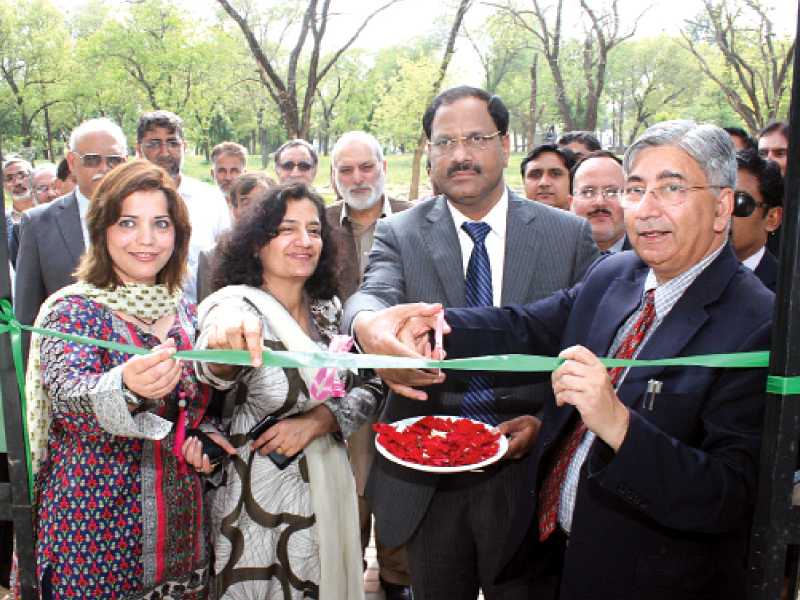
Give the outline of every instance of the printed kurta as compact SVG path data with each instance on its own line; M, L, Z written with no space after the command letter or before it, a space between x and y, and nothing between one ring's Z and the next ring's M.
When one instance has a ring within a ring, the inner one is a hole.
M126 407L121 369L130 355L46 336L40 345L43 380L52 402L49 455L39 475L37 559L40 582L51 579L54 598L92 598L115 599L151 598L198 599L204 596L209 562L208 529L202 501L202 483L196 472L173 455L175 428L163 440L120 436L131 427L119 421L120 406ZM160 340L116 316L111 310L91 300L72 295L59 301L44 321L44 328L153 349ZM144 400L131 416L150 413L176 423L180 398L185 398L188 427L196 426L202 417L209 397L205 387L198 383L192 365L186 361L177 387L161 400ZM195 308L183 299L169 334L178 350L191 349L195 337Z

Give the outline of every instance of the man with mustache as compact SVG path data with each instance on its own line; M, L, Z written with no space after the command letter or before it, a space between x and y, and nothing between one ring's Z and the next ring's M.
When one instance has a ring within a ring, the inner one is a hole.
M233 208L230 195L231 187L235 179L240 175L247 172L247 160L248 152L246 148L234 142L227 141L216 145L210 155L212 166L210 173L232 210Z
M525 195L527 198L565 211L569 211L570 185L570 172L577 160L576 156L572 150L552 144L544 144L534 148L523 160L521 164L521 172L523 179Z
M380 144L373 136L361 131L352 131L342 135L332 149L332 184L342 199L326 209L326 217L336 235L338 247L337 258L340 270L338 296L343 303L354 293L363 279L374 237L377 221L412 207L410 202L385 196L386 164ZM359 514L361 526L362 553L368 544L372 527L372 516L364 498L364 488L375 453L373 424L378 421L377 414L347 439L349 452L359 498ZM405 548L386 546L378 536L376 543L380 582L388 600L406 600L411 598L409 571Z
M572 170L572 193L570 207L572 212L587 219L591 226L594 240L603 254L609 254L632 248L625 233L625 227L621 196L625 183L621 161L613 153L603 150L592 152L581 158Z
M744 599L748 597L747 548L756 496L761 439L767 393L767 369L652 364L649 360L769 350L774 296L736 257L728 238L737 178L737 164L730 135L717 126L680 120L660 123L648 128L627 150L623 164L626 176L625 221L635 251L618 253L595 263L580 284L529 305L445 310L444 349L450 359L481 354L524 353L562 358L554 373L529 373L530 380L550 380L556 397L546 407L500 564L500 581L518 572L555 580L559 600L619 599L624 600ZM392 331L418 351L426 352L429 332L437 324L430 307L394 307L373 318L383 326L382 348L393 353ZM425 328L414 322L411 339L392 325L402 311L426 317ZM430 379L423 372L391 372L386 377L391 385L412 386ZM607 367L597 357L641 360L634 368Z
M18 248L18 226L23 212L35 205L35 199L31 192L30 175L32 168L29 162L17 157L6 160L2 165L3 181L3 187L6 194L12 201L12 206L5 211L6 221L6 230L9 258L13 267L15 265Z
M189 273L184 281L184 294L193 302L197 302L197 283L198 257L200 251L213 245L218 236L230 228L230 217L227 203L218 189L182 173L182 169L187 142L185 140L182 119L173 113L165 110L158 110L140 115L137 130L137 157L143 158L165 169L172 177L178 186L178 190L189 211L192 230L188 259L188 267Z
M477 88L462 86L440 93L422 117L431 165L430 177L442 193L399 214L377 221L374 242L362 285L346 303L343 326L365 342L380 333L370 325L375 311L406 302L438 302L451 307L467 307L481 301L493 305L530 302L577 282L599 254L587 222L567 212L557 211L517 196L506 185L502 176L509 159L508 111L501 99ZM376 455L364 494L375 516L377 537L390 546L406 545L415 600L475 600L482 588L486 600L529 600L534 592L524 579L495 586L493 580L538 424L533 416L552 394L549 384L523 385L516 376L496 378L453 378L432 390L427 403L417 402L421 392L407 388L404 395L391 391L380 420L390 422L418 415L466 415L497 425L511 439L507 458L479 472L440 475L407 469Z
M301 139L296 139L285 142L274 154L275 170L280 185L292 181L302 181L312 186L317 173L318 163L318 155L311 144Z
M52 294L75 281L73 274L90 241L85 221L90 200L101 180L111 169L127 160L127 143L123 130L109 119L101 118L87 121L78 126L70 136L67 158L70 169L77 181L77 187L71 192L47 204L35 207L24 213L20 225L20 243L16 267L15 296L15 311L22 325L32 325L43 301ZM27 362L30 334L23 332L24 356Z

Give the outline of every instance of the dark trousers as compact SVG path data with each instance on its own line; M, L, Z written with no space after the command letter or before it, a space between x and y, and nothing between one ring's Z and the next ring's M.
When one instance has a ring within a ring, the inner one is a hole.
M407 544L412 586L415 600L475 600L482 588L486 600L511 600L552 599L554 595L541 595L540 582L522 576L498 585L494 583L500 557L504 548L510 522L525 472L527 460L497 463L480 473L469 472L442 476L433 498L421 523Z

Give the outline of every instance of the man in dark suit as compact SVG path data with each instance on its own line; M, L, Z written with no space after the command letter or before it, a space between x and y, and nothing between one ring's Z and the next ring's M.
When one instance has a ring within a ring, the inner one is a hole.
M385 196L386 164L380 144L373 136L361 131L352 131L342 135L332 149L332 182L341 200L326 209L326 219L335 233L339 274L338 297L344 303L356 290L362 281L372 246L377 221L412 207L410 202ZM373 425L380 415L376 414L347 440L359 501L359 514L361 529L362 553L369 543L372 527L372 516L364 496L364 489L375 453ZM405 548L385 545L376 535L376 550L379 569L379 580L388 600L409 600L412 596L409 571Z
M783 180L778 163L764 159L752 151L742 151L737 153L738 173L733 215L731 226L731 244L738 259L755 273L765 286L774 292L777 283L778 261L766 245L771 233L776 231L782 220Z
M623 210L619 200L623 190L625 181L621 160L611 152L600 150L584 155L570 171L572 193L570 197L570 211L587 219L592 227L593 238L602 254L610 254L632 248L626 235Z
M379 333L369 324L376 310L406 302L440 302L448 306L468 306L467 280L473 272L469 262L490 266L479 287L489 290L488 303L531 302L578 281L598 255L588 222L571 214L521 198L507 189L502 176L509 157L508 111L500 99L476 88L460 87L443 92L431 103L422 120L429 143L431 177L442 194L377 223L375 239L363 284L345 305L343 327L354 331L365 352L370 350L370 340ZM377 535L384 543L397 546L406 543L415 600L474 600L482 587L486 600L530 598L531 590L524 580L495 586L493 580L538 421L532 415L552 395L548 385L519 385L514 377L503 377L503 381L454 379L433 390L427 403L416 402L421 392L405 388L406 396L391 392L381 419L384 423L422 414L460 415L464 409L498 425L511 439L508 459L478 473L440 475L409 470L376 455L365 494L376 520ZM485 411L474 411L474 398L488 401ZM476 229L482 229L486 239L473 238Z
M101 180L112 168L127 160L127 145L125 136L121 128L106 118L85 121L71 133L67 158L71 170L79 184L72 192L48 204L30 209L23 214L20 226L20 244L16 268L15 297L15 311L22 325L32 325L44 300L50 295L75 281L74 273L89 242L85 221L90 199ZM27 360L30 335L23 331L24 353Z
M500 581L520 571L560 582L560 600L617 599L679 600L746 597L746 548L755 495L766 387L766 369L733 369L680 366L654 366L607 370L596 356L648 359L768 350L774 297L736 258L727 240L736 178L736 163L729 135L717 127L676 120L651 127L629 149L623 162L626 174L625 221L635 251L616 254L596 263L579 285L527 306L446 310L445 317L453 332L444 337L449 359L474 354L524 353L560 356L564 361L551 376L556 399L546 407L501 564ZM413 372L397 373L393 385L413 383ZM386 312L375 321L392 320Z

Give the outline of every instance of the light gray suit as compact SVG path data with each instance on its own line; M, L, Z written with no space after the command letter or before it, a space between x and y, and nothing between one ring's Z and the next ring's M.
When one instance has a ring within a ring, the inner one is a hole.
M24 212L20 224L20 246L17 260L15 290L15 311L20 322L24 325L32 325L44 300L52 294L75 281L74 273L85 250L77 198L74 191L47 204L35 207ZM23 332L24 357L27 362L30 336L27 332Z
M437 196L401 213L379 222L364 282L345 305L343 327L348 331L356 314L363 310L376 310L407 302L440 302L446 307L465 307L464 271L457 233L444 196ZM423 520L438 487L481 488L480 498L486 498L493 520L486 528L495 545L502 547L513 507L509 505L509 498L515 498L527 460L503 461L481 475L445 476L415 471L394 464L378 455L371 471L365 496L375 514L377 535L387 544L398 545L408 542L414 586L423 575L412 553L415 538L431 540L443 539L445 531L429 535L423 531L441 518ZM510 191L502 295L502 303L528 303L575 284L599 255L588 221L569 213L522 198ZM390 393L381 421L390 422L421 414L459 415L468 378L450 372L445 383L429 390L429 399L423 403ZM549 384L519 385L513 374L503 374L496 378L495 397L499 419L503 422L525 414L536 414L552 392ZM481 571L480 580L486 594L486 581L493 578L494 563L466 565L465 573ZM433 563L425 581L443 579ZM490 559L475 559L478 563L494 561ZM491 496L496 493L500 495L493 504ZM448 597L457 597L451 588Z

